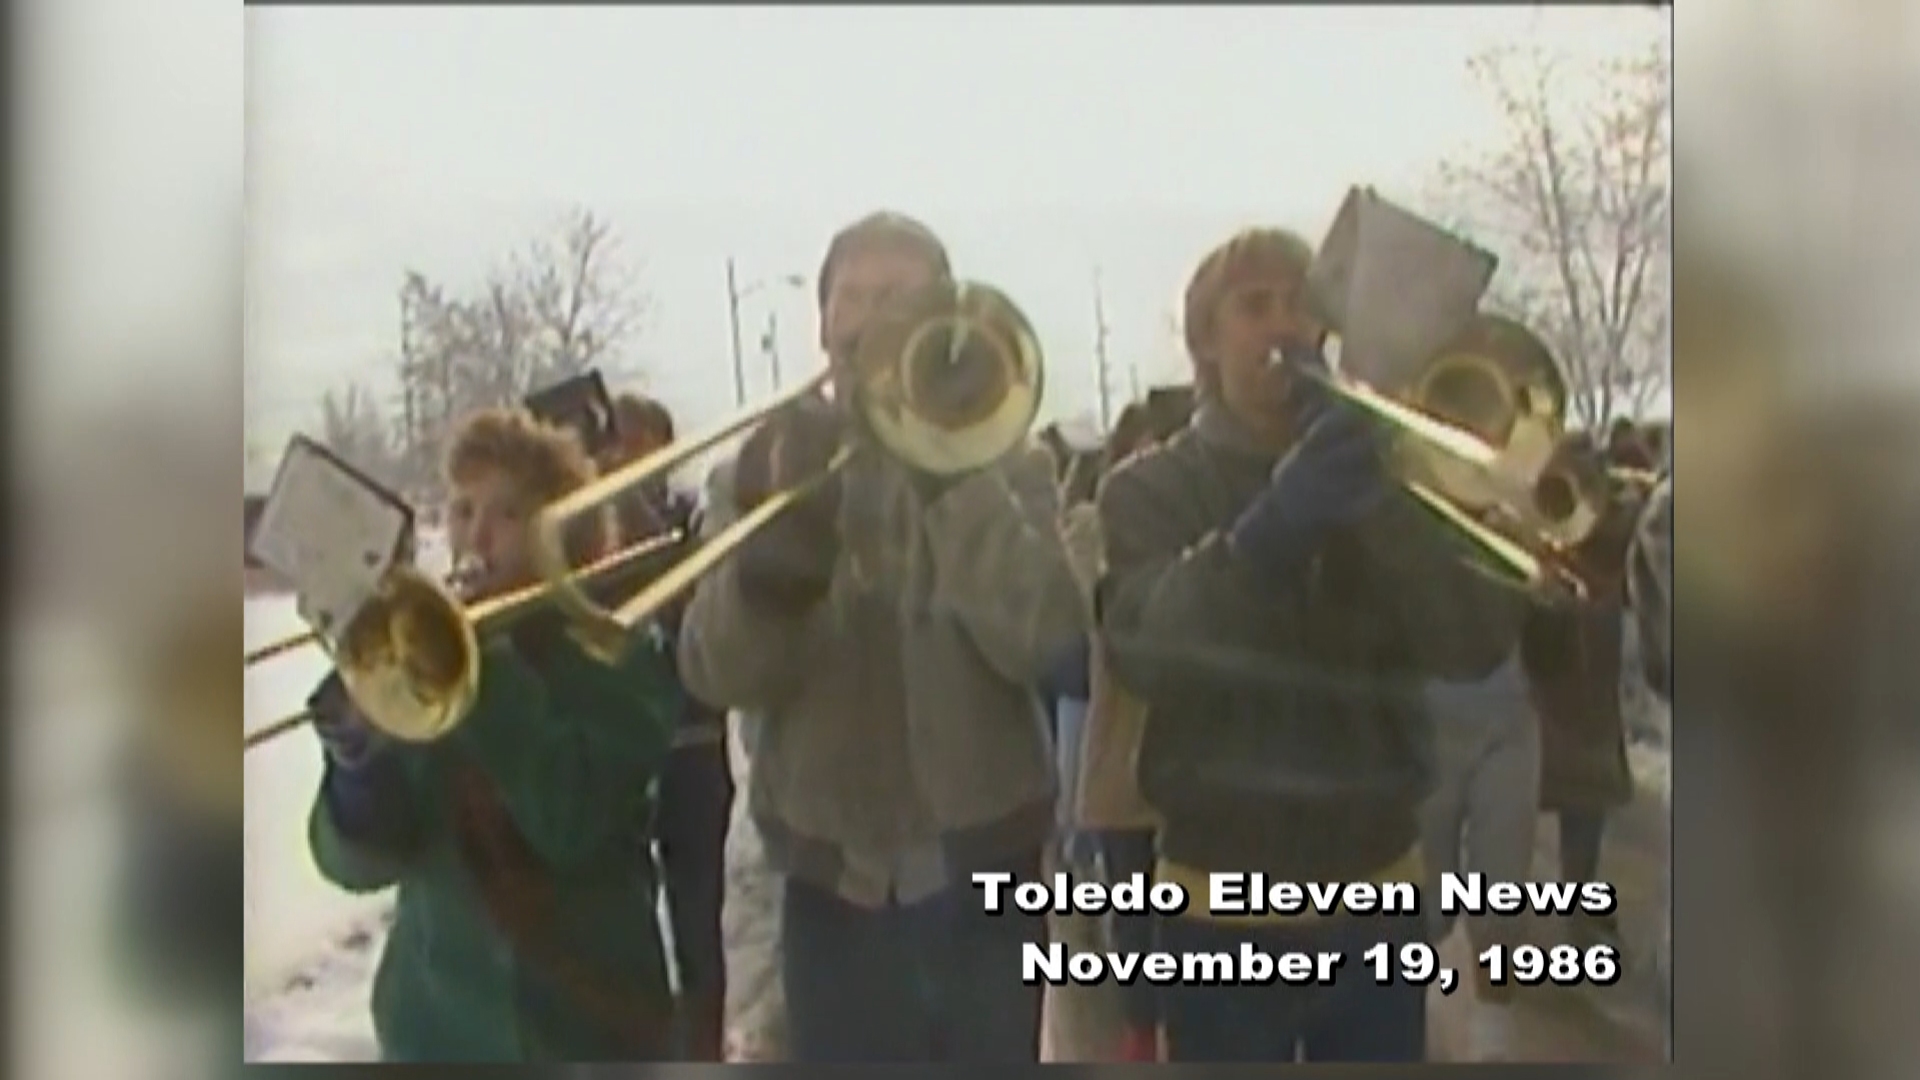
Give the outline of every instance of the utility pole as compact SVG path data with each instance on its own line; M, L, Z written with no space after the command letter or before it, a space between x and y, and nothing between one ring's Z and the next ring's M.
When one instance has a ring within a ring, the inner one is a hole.
M1111 425L1111 403L1109 383L1109 363L1106 349L1109 331L1104 312L1104 303L1100 271L1097 266L1093 272L1093 294L1095 326L1096 330L1095 357L1097 372L1097 393L1099 423L1103 432L1109 430Z
M739 320L740 292L737 281L735 262L730 256L726 263L726 276L728 297L730 330L736 405L744 405L746 398L743 358Z
M730 257L727 261L727 282L729 306L729 317L736 400L736 405L744 405L746 398L743 351L741 342L740 309L742 300L775 285L802 290L808 281L804 275L790 274L756 280L744 285L739 284L734 260ZM763 343L763 352L767 353L776 387L779 381L778 360L772 354L772 347ZM770 317L768 334L772 333L772 321Z

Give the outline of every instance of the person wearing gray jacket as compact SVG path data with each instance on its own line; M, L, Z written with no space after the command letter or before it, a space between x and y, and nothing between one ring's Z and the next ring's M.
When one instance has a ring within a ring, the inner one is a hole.
M750 808L773 867L783 875L781 958L791 1056L798 1062L935 1061L1021 1062L1037 1060L1041 991L1020 982L1022 945L1046 940L1044 918L984 913L973 872L996 870L1034 879L1053 825L1054 780L1037 685L1048 662L1087 628L1079 591L1060 533L1052 470L1039 447L1018 449L992 467L945 480L921 476L857 440L850 465L759 532L696 587L679 640L682 677L691 692L710 703L759 715L763 728L750 771ZM843 370L870 315L892 298L951 276L945 248L927 227L898 214L877 214L844 229L830 246L817 281L822 343L833 371ZM710 529L817 472L845 442L846 424L835 404L810 398L768 419L735 458L735 505L712 508Z

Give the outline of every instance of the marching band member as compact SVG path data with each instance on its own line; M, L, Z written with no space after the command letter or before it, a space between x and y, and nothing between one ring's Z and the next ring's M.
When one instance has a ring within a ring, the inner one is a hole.
M1536 605L1527 615L1521 638L1521 657L1540 730L1539 807L1558 816L1560 878L1567 882L1597 881L1608 813L1632 800L1633 780L1626 752L1626 732L1620 693L1626 622L1624 568L1634 518L1624 503L1610 506L1600 528L1572 553L1589 588L1586 598L1562 605ZM1620 947L1617 915L1596 916L1581 912L1573 916L1573 932L1580 947L1603 943Z
M1425 681L1484 677L1512 650L1520 606L1507 589L1469 565L1468 545L1384 476L1373 422L1290 373L1296 365L1322 366L1323 329L1307 310L1303 277L1312 253L1306 241L1278 229L1251 229L1229 239L1200 262L1186 290L1184 329L1201 397L1190 428L1109 475L1098 496L1109 568L1099 590L1100 628L1113 675L1150 707L1138 767L1141 789L1160 819L1158 876L1183 884L1194 901L1185 915L1161 920L1162 945L1174 952L1336 950L1355 958L1372 945L1424 939L1419 918L1273 916L1212 918L1207 905L1209 871L1262 871L1281 881L1420 881L1417 810L1428 786L1429 720L1419 693ZM1425 988L1375 984L1371 973L1349 962L1332 987L1174 985L1160 995L1172 1061L1424 1060ZM1268 363L1277 346L1288 362Z
M724 712L683 694L673 748L660 779L657 841L681 991L680 1016L683 1055L692 1061L722 1060L726 971L721 926L725 871L724 852L733 787L726 754ZM692 499L670 489L664 477L638 485L616 504L625 540L632 543L669 529L691 536L697 510ZM614 400L616 443L612 454L621 465L636 461L675 441L675 425L671 413L658 401L628 392ZM677 635L684 605L675 602L658 616L670 650Z
M649 789L668 750L676 694L660 652L637 640L616 667L587 658L554 612L541 612L483 646L478 699L467 719L440 742L415 746L386 740L359 715L335 674L311 698L326 765L309 824L310 849L323 875L349 892L366 893L397 886L397 913L374 979L371 1009L383 1059L394 1061L501 1061L661 1060L670 1053L671 1003L654 912L658 893L648 858ZM469 418L452 442L447 462L452 546L461 563L481 567L473 599L532 583L526 527L535 509L590 480L594 470L573 436L539 424L522 411L501 410ZM581 562L607 550L606 521L588 518L572 555Z
M1034 878L1053 823L1053 784L1036 687L1046 663L1084 629L1080 598L1060 537L1054 480L1043 451L1032 447L972 475L944 481L916 474L882 455L858 455L839 479L773 521L696 587L680 643L681 671L691 691L712 703L755 713L763 726L751 770L751 809L773 864L784 876L781 955L792 1052L802 1062L959 1060L1019 1063L1037 1058L1041 991L1020 982L1022 944L1046 939L1042 917L984 914L970 874L994 869ZM922 223L884 212L859 221L833 238L817 279L822 344L836 379L845 377L859 333L882 304L950 275L945 247ZM822 398L771 416L739 453L734 512L817 473L842 442L845 420Z
M609 453L615 463L627 465L673 443L676 430L672 413L656 400L630 392L621 394L614 402L616 440ZM666 476L660 476L637 486L616 505L622 534L629 540L652 535L669 528L687 529L695 509L694 500L670 488Z

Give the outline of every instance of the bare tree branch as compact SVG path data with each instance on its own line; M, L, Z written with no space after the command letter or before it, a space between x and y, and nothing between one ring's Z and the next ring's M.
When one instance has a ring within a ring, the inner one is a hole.
M1506 120L1505 141L1477 159L1449 164L1439 171L1436 200L1447 223L1485 237L1506 254L1489 305L1530 323L1555 352L1570 390L1574 422L1597 428L1656 399L1670 376L1666 356L1669 247L1670 81L1664 46L1595 72L1605 91L1600 101L1578 112L1557 107L1571 72L1562 60L1537 50L1494 49L1471 60L1470 69Z
M572 211L549 236L538 238L504 260L475 293L457 297L415 270L405 276L400 293L402 340L397 374L402 385L402 456L409 483L431 483L437 471L441 444L460 419L478 408L513 404L535 389L597 367L613 381L634 381L644 373L625 363L623 354L643 332L650 304L632 269L623 260L612 224L585 210Z
M329 390L321 400L322 424L320 441L349 463L382 483L393 484L401 470L401 462L389 428L372 396L362 384L348 384L343 390Z

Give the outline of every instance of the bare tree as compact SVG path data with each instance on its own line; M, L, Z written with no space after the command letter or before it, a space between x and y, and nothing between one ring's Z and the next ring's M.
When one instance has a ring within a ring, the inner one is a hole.
M1492 96L1505 121L1504 142L1479 160L1442 167L1438 195L1445 216L1494 248L1503 258L1489 304L1532 325L1554 349L1570 389L1572 420L1598 431L1617 416L1639 415L1669 383L1670 240L1671 84L1668 48L1662 43L1637 56L1585 72L1538 49L1498 49L1469 61L1474 77ZM1566 108L1566 88L1580 76L1592 77L1601 91L1586 108Z
M608 223L583 209L570 214L556 240L539 240L515 263L514 286L524 308L522 314L533 337L536 362L531 374L535 385L545 385L598 366L617 376L628 372L609 370L619 359L618 353L638 331L647 312L647 297L637 289L632 270L619 259L618 240Z
M431 483L441 444L459 419L476 409L515 403L533 390L596 367L615 381L633 382L641 373L625 362L624 352L643 327L649 300L620 254L618 239L609 223L586 210L574 210L560 223L552 236L538 239L501 263L471 295L456 295L417 272L409 272L400 293L402 340L399 374L402 387L400 427L408 477L415 483Z
M360 384L350 384L343 390L330 390L322 397L322 442L342 458L381 482L390 484L396 481L400 463L390 436L391 431L372 395Z

